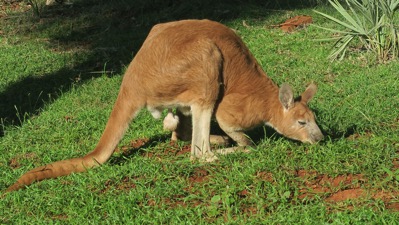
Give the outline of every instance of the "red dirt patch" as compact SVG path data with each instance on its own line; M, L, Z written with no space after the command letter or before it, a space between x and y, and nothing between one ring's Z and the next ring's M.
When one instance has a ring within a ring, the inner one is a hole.
M365 131L365 132L361 134L357 133L355 133L347 137L348 140L352 140L352 141L363 138L371 138L373 135L374 134L370 131Z
M375 190L372 195L372 198L375 199L380 199L384 201L385 202L387 202L395 198L398 198L399 194L399 191L391 191L381 190L379 191Z
M115 152L118 152L127 153L133 149L137 149L143 146L148 143L149 139L147 138L144 138L140 139L133 140L127 145L121 146L123 147L117 148L116 147Z
M393 162L393 168L394 170L399 169L399 159L394 159Z
M302 15L300 16L296 16L285 21L284 23L277 25L282 30L287 33L292 32L301 27L303 27L313 22L312 17L310 16Z
M113 180L107 180L104 184L105 187L101 190L100 189L100 193L104 193L110 190L112 187L118 190L124 191L128 191L132 189L136 188L136 180L141 178L135 178L125 177L120 180L122 181L117 182Z
M317 196L331 195L325 200L330 201L341 201L348 200L360 197L360 192L362 192L362 189L360 189L360 185L366 181L361 174L353 174L341 175L333 178L327 175L319 174L314 171L300 170L296 172L297 177L300 178L300 182L302 182L300 192L301 194L297 197L300 199L311 199Z
M270 183L274 182L273 174L269 172L261 171L262 172L257 172L256 177L260 178L262 180L270 182Z
M258 213L258 209L257 209L256 205L250 205L242 209L243 212L248 215L256 215Z
M387 203L386 205L386 209L390 209L390 210L399 212L399 202L396 202L392 203Z
M9 165L12 169L16 169L20 167L21 166L20 161L24 159L33 160L37 160L38 158L38 156L34 153L28 153L24 154L21 154L16 156L9 161Z
M326 201L331 202L335 202L351 200L362 198L366 197L365 196L365 191L362 189L359 188L355 189L351 189L340 191L337 192L331 195L330 197L326 198Z
M393 202L399 195L399 191L379 190L372 188L362 174L349 174L333 177L323 174L319 174L314 171L298 170L295 175L299 178L300 196L296 197L301 200L311 200L317 196L323 199L327 202L331 204L350 200L355 201L364 201L368 199L378 200L379 199L385 203L387 209L399 211L399 204Z
M182 146L184 147L180 149L176 154L177 156L180 155L188 153L192 152L191 151L191 145L184 145L186 146Z
M243 190L238 192L237 194L238 196L243 198L248 196L250 194L248 190L246 189Z
M204 169L199 168L195 168L193 173L188 179L191 186L196 183L200 183L208 181L209 177L209 172Z

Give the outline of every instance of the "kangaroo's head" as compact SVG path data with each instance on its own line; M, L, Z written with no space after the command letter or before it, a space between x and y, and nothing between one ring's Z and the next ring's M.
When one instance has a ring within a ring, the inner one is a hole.
M303 142L314 143L319 141L323 139L323 135L315 121L315 117L313 113L309 108L307 104L312 98L315 94L317 90L316 84L310 84L307 88L297 100L294 100L293 92L291 88L288 84L283 84L279 90L279 100L283 109L281 117L273 125L276 130L283 135L289 138Z

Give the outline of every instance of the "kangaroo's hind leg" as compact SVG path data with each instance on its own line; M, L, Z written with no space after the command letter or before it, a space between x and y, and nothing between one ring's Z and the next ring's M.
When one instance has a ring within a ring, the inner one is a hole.
M191 150L191 158L192 160L196 158L209 162L216 160L217 158L211 150L210 145L210 124L212 115L213 107L207 107L196 105L192 105L192 120L193 126Z

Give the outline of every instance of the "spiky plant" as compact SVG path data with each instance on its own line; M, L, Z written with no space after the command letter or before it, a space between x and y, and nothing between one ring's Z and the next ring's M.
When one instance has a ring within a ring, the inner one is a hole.
M328 0L329 2L343 18L342 20L318 11L315 12L345 28L340 30L317 26L319 27L340 34L338 37L330 38L324 40L335 40L334 48L328 57L332 60L343 59L350 43L355 38L359 38L365 48L376 53L377 57L380 61L385 61L391 59L397 59L399 51L398 31L397 20L397 12L399 4L399 0L345 0L346 6L345 8L338 0Z

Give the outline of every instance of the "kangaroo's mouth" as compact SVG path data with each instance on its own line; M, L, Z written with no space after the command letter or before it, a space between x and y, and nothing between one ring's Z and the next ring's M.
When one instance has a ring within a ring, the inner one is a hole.
M314 144L324 139L324 136L321 132L316 134L311 134L309 139L306 141L309 142L310 144Z

